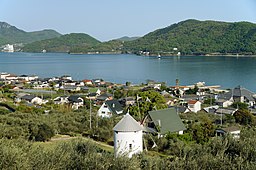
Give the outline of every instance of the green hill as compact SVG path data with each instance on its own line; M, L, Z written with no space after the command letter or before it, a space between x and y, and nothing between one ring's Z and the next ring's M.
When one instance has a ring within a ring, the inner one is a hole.
M76 50L75 51L72 49L84 49L82 48L88 49L93 48L91 47L98 44L101 42L86 34L80 33L73 33L69 34L63 35L62 36L55 38L39 41L24 45L23 51L30 52L42 52L40 51L45 50L48 52L71 52L69 51L76 52L81 52Z
M139 37L131 37L126 36L122 37L115 40L124 41L131 41L141 38Z
M0 22L0 45L3 45L9 43L9 44L20 43L29 43L41 40L57 37L59 37L61 34L53 30L46 30L31 32L27 32L19 29L14 26L12 26L9 24L5 22Z
M216 53L227 54L227 53L236 54L236 53L243 54L256 54L256 24L245 22L229 23L225 22L209 21L187 20L182 22L172 25L162 29L159 29L144 36L136 40L128 42L125 42L124 49L122 49L126 51L130 51L134 53L138 53L140 51L148 51L155 54L159 53L176 54L178 50L183 54L188 55ZM172 49L177 48L177 51Z
M26 45L23 50L30 52L39 52L45 49L50 52L60 52L83 53L133 53L140 54L141 51L146 51L153 55L159 54L164 55L176 55L179 51L183 55L208 55L242 54L249 55L256 54L256 24L245 22L237 22L233 23L213 21L201 21L189 19L152 32L140 38L132 39L128 37L123 37L119 39L106 42L102 42L102 43L86 34L71 34L60 36L62 37L39 41Z

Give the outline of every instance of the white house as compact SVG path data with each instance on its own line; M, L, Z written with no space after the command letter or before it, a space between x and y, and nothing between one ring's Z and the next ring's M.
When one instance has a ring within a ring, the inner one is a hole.
M9 73L4 72L0 74L0 79L6 79L6 77L10 75Z
M21 100L24 100L30 103L31 103L39 105L43 104L43 99L40 98L32 95L25 95L21 97Z
M114 114L118 115L123 113L123 109L121 105L118 101L114 100L108 100L104 102L101 106L98 111L98 116L103 117L109 118L113 116L113 114Z
M78 108L83 106L84 102L83 98L79 97L81 96L74 95L72 95L68 97L68 100L71 105L72 105L72 109L73 109L77 110Z
M188 109L192 110L191 111L196 113L201 110L201 102L196 100L189 100L188 103Z
M59 96L54 99L54 104L65 104L69 103L68 96Z
M127 156L130 158L135 154L141 153L143 150L143 142L142 131L143 129L137 121L128 113L116 124L117 125L113 128L114 134L114 149L115 157L123 156Z
M219 99L217 100L216 101L217 105L219 105L221 107L228 107L232 105L233 103L233 99L225 100L227 99Z
M38 76L34 75L28 76L30 75L21 75L17 78L20 79L28 81L34 80L38 79Z

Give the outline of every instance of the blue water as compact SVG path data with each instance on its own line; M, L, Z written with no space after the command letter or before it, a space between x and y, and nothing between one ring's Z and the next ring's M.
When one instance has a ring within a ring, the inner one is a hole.
M218 56L214 57L196 56L164 57L160 59L156 57L150 57L131 55L71 55L63 53L0 53L0 72L10 72L18 75L23 74L35 74L41 77L47 77L60 76L66 74L71 75L75 79L79 80L86 79L101 78L107 81L122 83L129 81L136 84L143 83L148 79L165 82L169 85L174 85L176 79L179 79L181 85L193 84L200 81L205 81L207 85L220 85L224 88L232 88L238 85L242 85L252 91L256 92L256 58L252 57L232 57Z

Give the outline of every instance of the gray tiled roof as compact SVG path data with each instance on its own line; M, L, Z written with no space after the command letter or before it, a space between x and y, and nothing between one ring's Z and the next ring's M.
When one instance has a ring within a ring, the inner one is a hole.
M250 91L240 86L237 87L236 86L233 90L233 96L238 97L244 96L245 97L250 101L254 101L253 95L255 94Z
M113 129L114 131L125 132L130 132L139 131L143 130L143 127L139 125L139 124L128 112L115 126Z
M254 101L253 94L254 96L254 93L240 86L239 86L235 87L236 88L230 90L229 92L222 94L219 95L219 99L223 99L228 100L232 98L230 97L242 97L242 96L246 98L250 101Z
M105 102L108 107L114 114L119 114L116 112L121 112L123 109L120 103L116 100L108 100Z

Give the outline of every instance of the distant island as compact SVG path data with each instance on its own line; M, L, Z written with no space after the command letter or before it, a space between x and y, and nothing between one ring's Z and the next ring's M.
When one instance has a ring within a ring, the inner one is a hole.
M45 30L42 32L36 32L28 33L6 23L0 22L0 45L19 43L23 44L19 51L30 52L65 52L73 54L96 54L109 53L114 54L127 53L143 55L203 55L207 56L222 55L256 55L256 24L247 22L234 22L234 23L214 21L200 21L191 19L167 26L166 28L159 29L147 34L142 37L125 37L105 42L101 42L87 34L79 33L74 33L62 35L53 30ZM30 35L28 39L24 38L24 35ZM39 39L38 34L41 35ZM45 34L48 36L41 36Z

